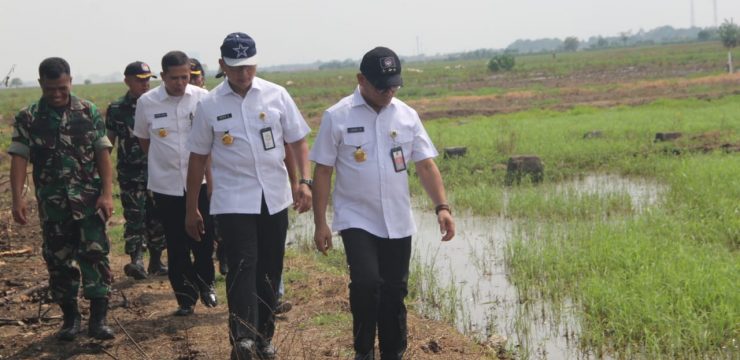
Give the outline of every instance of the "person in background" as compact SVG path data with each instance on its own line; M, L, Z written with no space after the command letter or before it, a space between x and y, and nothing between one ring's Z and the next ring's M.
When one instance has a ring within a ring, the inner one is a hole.
M222 238L229 269L226 278L227 296L229 311L229 335L233 345L231 359L272 359L277 355L272 340L275 329L275 311L278 283L281 277L288 223L288 208L291 204L301 213L311 208L310 168L306 138L310 130L290 95L283 87L256 77L257 53L255 41L245 33L231 33L222 41L219 64L226 76L225 80L204 97L198 105L188 143L190 151L188 186L194 186L203 175L210 156L213 175L213 193L211 197L211 209L216 219L218 230ZM204 234L204 214L197 209L202 200L193 194L188 194L186 224L189 233L193 238ZM293 195L285 162L285 150L291 147L300 177L298 188Z
M12 196L12 214L15 222L26 225L29 220L28 208L23 195L28 161L33 165L33 178L42 232L42 253L49 272L49 287L52 300L60 306L63 313L63 324L55 336L62 341L73 341L80 331L81 316L77 303L81 274L84 297L90 300L90 317L88 323L88 334L96 339L103 340L115 338L112 329L106 325L109 296L113 279L108 258L110 243L106 233L106 224L113 211L112 184L111 144L105 133L105 124L95 104L71 94L72 79L69 63L60 57L51 57L42 61L39 67L39 84L43 93L39 101L21 110L15 118L12 141L8 150L11 156L10 176Z
M352 312L355 359L360 360L374 359L374 346L377 329L381 359L401 359L407 347L406 311L404 299L408 293L408 281L412 234L416 231L411 208L407 166L412 162L425 190L433 202L443 241L451 240L455 234L455 227L440 173L433 159L438 154L422 124L416 111L395 97L403 82L401 75L401 62L393 51L384 47L377 47L364 54L357 77L358 85L353 93L325 111L309 158L315 162L313 198L315 229L314 239L317 249L325 254L332 246L332 230L339 231L343 242L350 274L350 307ZM332 228L327 224L326 215L330 192L332 173L336 167L336 173L333 196L334 214Z
M209 92L201 88L189 84L190 74L190 60L186 54L180 51L170 51L162 57L162 84L138 98L135 118L134 135L139 138L144 152L148 154L148 189L153 192L156 207L164 227L168 253L169 279L179 306L173 315L186 316L193 314L195 304L199 296L204 306L209 307L218 306L214 285L215 274L212 256L213 250L212 223L209 212L205 177L191 187L187 187L188 156L187 143L193 122L196 104ZM188 193L200 197L200 212L204 215L206 236L195 238L189 237L185 230L185 199Z
M147 188L147 156L142 150L138 139L133 133L135 111L138 98L149 90L150 79L155 77L147 63L136 61L127 65L124 72L124 82L128 89L126 94L109 105L106 115L107 135L114 147L117 141L117 175L125 221L124 230L125 252L130 255L131 262L124 266L124 274L138 280L145 279L148 273L156 276L167 275L168 268L161 263L161 256L166 244L162 225L154 209L153 195ZM143 253L147 248L150 254L148 269L144 270Z
M205 72L199 60L195 58L190 58L190 79L189 84L206 89L205 82Z

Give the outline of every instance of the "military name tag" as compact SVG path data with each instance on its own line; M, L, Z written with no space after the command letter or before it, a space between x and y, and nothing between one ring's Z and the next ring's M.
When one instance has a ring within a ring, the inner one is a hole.
M232 114L230 113L226 114L225 114L218 116L217 117L217 121L221 121L227 119L232 118Z
M270 127L260 130L260 132L263 144L264 150L270 150L275 148L275 144L273 136L272 129Z
M359 133L364 132L364 127L352 127L347 129L348 133Z
M169 115L166 113L157 113L159 114L155 114L154 117L156 119L167 117Z
M406 170L406 165L403 150L400 146L391 149L391 157L393 162L394 168L396 172L401 172Z

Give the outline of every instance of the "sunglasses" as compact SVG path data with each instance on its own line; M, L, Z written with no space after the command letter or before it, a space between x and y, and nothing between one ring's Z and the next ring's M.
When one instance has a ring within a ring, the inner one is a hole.
M379 88L374 85L372 85L374 89L378 92L382 94L386 94L389 92L395 93L402 87L400 86L393 86L385 88Z

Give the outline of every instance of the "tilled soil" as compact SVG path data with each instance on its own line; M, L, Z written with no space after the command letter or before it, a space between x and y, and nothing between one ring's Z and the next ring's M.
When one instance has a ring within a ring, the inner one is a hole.
M48 275L40 251L41 236L35 211L31 214L32 224L21 226L12 223L9 194L6 190L0 199L1 251L22 249L29 252L20 255L0 257L0 359L228 359L231 350L227 335L227 309L224 297L216 308L206 308L200 304L196 305L195 314L184 318L171 316L177 305L166 276L137 281L126 278L121 269L128 259L120 250L111 256L111 265L115 275L114 290L111 297L108 323L116 331L116 339L109 341L97 341L82 334L72 343L57 341L53 336L61 324L61 313L57 306L48 303L45 287ZM320 270L318 262L313 259L314 254L296 254L286 259L286 271L298 271L305 275L286 284L294 309L280 317L274 341L279 353L279 359L343 359L352 357L351 326L348 299L348 276ZM496 358L495 351L478 344L462 335L449 325L420 317L412 312L409 316L409 346L407 354L409 359L467 359ZM80 303L84 329L87 323L89 303L81 298ZM328 324L318 319L322 317L345 319ZM35 203L28 194L29 204Z

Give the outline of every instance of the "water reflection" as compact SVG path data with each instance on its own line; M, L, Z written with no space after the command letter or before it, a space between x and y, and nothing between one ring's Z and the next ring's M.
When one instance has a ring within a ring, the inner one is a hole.
M521 297L515 286L509 282L506 261L507 244L511 239L516 226L511 220L501 217L485 217L456 215L457 231L456 240L441 244L436 217L425 211L415 211L419 231L414 239L414 259L425 274L420 279L423 291L421 308L432 316L444 316L446 312L453 311L458 329L484 340L493 335L502 335L508 339L508 347L514 349L522 358L547 359L569 359L592 358L590 354L577 348L577 338L579 333L578 314L568 300L563 304L550 304ZM638 214L658 201L664 187L652 181L626 178L614 175L589 175L580 179L550 187L542 186L542 191L549 191L609 195L616 193L627 194L630 198L634 212ZM453 309L445 308L444 300L457 301Z

